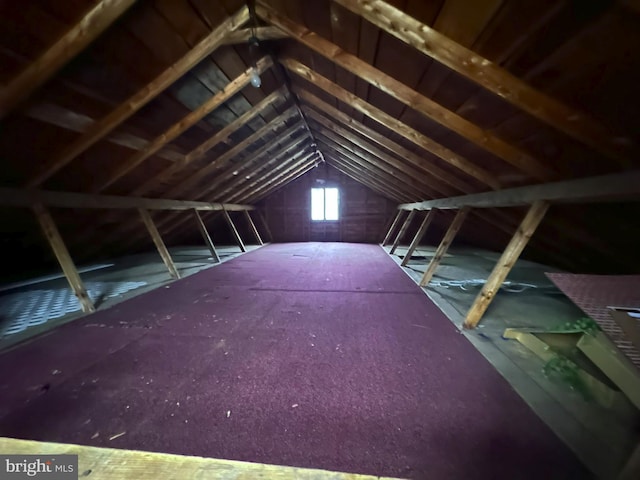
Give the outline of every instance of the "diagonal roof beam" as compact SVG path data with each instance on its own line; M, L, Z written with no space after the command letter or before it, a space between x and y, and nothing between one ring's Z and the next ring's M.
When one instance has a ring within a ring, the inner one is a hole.
M268 133L274 131L276 127L295 117L298 113L296 109L290 108L270 122L237 144L226 152L204 167L197 170L172 188L167 193L169 196L182 194L186 190L192 189L198 185L205 177L222 168L233 158L243 151L249 146L262 138ZM278 134L278 138L286 137L293 133L300 127L300 123L296 122L295 124ZM255 153L254 158L267 151L272 146L270 141L263 147Z
M392 152L417 169L428 174L462 192L468 193L475 189L468 183L445 170L440 168L427 160L368 127L307 91L303 89L294 89L294 92L305 102L332 118L379 146Z
M269 185L264 186L247 198L251 200L252 204L262 199L280 189L299 178L312 169L316 167L318 161L317 157L313 157L291 171L283 172Z
M241 8L238 12L224 21L184 56L143 87L100 120L95 122L88 130L55 156L52 161L45 165L39 173L27 182L26 186L31 188L39 186L74 159L84 152L153 99L199 62L221 45L227 34L237 29L249 19L247 6Z
M222 142L227 140L230 135L270 107L285 98L286 91L284 87L280 87L235 120L223 128L197 147L188 153L180 160L154 176L138 187L134 192L139 195L153 188L164 181L168 180L172 176L193 162L201 158L210 150Z
M374 154L368 152L342 136L325 127L318 125L315 130L318 137L323 139L325 144L329 143L333 145L347 156L357 161L363 161L365 166L371 164L371 168L380 172L383 176L387 177L389 183L393 183L402 188L413 189L421 195L423 195L425 191L429 191L430 187L425 183L417 181L417 179L411 175L391 166Z
M390 173L399 178L406 176L411 180L415 180L438 192L442 196L449 196L451 195L443 192L451 192L450 188L442 188L442 184L438 181L434 181L433 177L418 170L380 149L358 136L353 134L348 130L340 126L333 120L322 115L314 110L304 107L311 119L320 124L319 131L329 138L336 139L346 147L352 149L355 153L357 150L352 145L357 146L378 159L393 168Z
M328 151L350 165L359 172L362 176L366 176L385 186L390 190L413 197L423 198L424 194L421 188L405 184L404 182L398 181L375 165L369 159L363 158L356 154L328 139L323 136L319 136L318 141Z
M334 0L339 4L364 18L389 34L397 38L483 87L540 120L609 157L626 161L630 158L623 150L620 143L610 130L587 115L574 109L539 91L499 66L445 36L401 11L383 0Z
M254 29L250 28L243 28L229 34L225 39L223 43L226 45L243 44L247 44L250 38L255 35L260 41L284 39L290 37L285 33L276 27L270 26L262 26Z
M128 159L102 183L94 189L93 193L98 193L106 189L157 152L165 145L172 141L236 94L249 84L254 70L253 65L230 82L221 90L212 96L200 106L186 115L152 140L143 151L137 152ZM273 65L270 57L264 57L257 62L255 69L261 74Z
M528 153L458 115L412 89L366 62L344 50L301 25L281 15L272 7L259 0L256 10L259 16L286 32L301 43L315 51L351 73L362 79L413 109L495 155L530 176L538 180L547 181L557 176L555 172Z
M388 188L388 185L379 184L378 182L371 179L355 169L337 155L330 152L327 155L327 161L330 165L357 182L362 184L371 189L375 192L389 199L399 201L405 201L409 197L406 193L398 193Z
M344 103L356 109L385 127L394 131L424 149L440 158L463 173L472 177L493 189L499 189L500 185L495 175L434 141L430 138L414 129L341 87L320 75L307 66L293 59L287 58L279 60L289 71L302 77Z
M0 120L4 117L14 108L28 97L99 36L135 2L135 0L100 0L74 25L43 53L7 84L4 88L0 89Z

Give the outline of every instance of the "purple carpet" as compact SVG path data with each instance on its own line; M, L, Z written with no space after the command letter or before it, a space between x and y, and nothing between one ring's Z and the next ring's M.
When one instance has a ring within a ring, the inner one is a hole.
M0 356L0 436L192 455L411 478L460 479L586 478L590 476L571 453L379 246L329 243L273 244L64 326Z

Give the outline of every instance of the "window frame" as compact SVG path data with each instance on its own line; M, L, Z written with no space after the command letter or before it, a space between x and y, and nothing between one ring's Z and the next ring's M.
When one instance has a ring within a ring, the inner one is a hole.
M339 222L341 217L340 204L340 189L335 186L329 186L325 187L312 187L310 193L310 215L311 221L316 223L323 222ZM327 219L327 190L335 190L337 195L337 201L336 210L337 218L333 219ZM322 191L322 202L323 200L322 218L318 219L314 218L314 204L313 200L314 196L314 191Z

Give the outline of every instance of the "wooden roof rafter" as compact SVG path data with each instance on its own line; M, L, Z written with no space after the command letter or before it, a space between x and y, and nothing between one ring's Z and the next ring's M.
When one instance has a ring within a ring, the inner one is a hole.
M262 0L258 0L256 8L258 15L266 21L278 27L306 46L411 108L472 142L535 179L545 181L551 180L557 176L555 172L534 156L507 142L490 132L481 128L423 95L408 87L394 78L355 56L348 53L304 26L287 18ZM467 163L457 167L472 171L477 168L473 163Z
M382 110L377 108L322 76L307 66L296 60L290 58L278 59L289 71L304 78L336 98L361 112L390 130L394 131L425 150L440 158L463 173L488 186L493 189L498 189L501 185L490 172L473 164L468 160L436 142L427 136L396 119Z
M383 0L332 0L366 19L386 32L483 87L538 119L552 126L561 132L585 144L609 157L626 163L630 155L629 150L608 128L581 112L564 104L536 89L499 66L415 19Z
M136 0L100 0L88 10L77 23L70 28L52 45L5 86L0 89L0 120L4 117L13 109L56 74L59 70L88 46L128 9L134 4Z
M119 125L149 102L222 44L227 35L248 21L249 17L248 10L245 6L224 21L185 55L173 64L101 119L97 121L82 135L54 156L53 160L43 167L41 171L28 181L26 186L30 188L38 187L60 170L112 131Z

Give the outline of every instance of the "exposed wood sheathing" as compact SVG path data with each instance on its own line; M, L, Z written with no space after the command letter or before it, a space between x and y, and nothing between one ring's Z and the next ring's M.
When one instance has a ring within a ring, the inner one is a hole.
M344 197L365 199L353 209L371 216L376 207L385 220L348 222L348 238L381 241L390 204L413 203L598 175L622 173L640 168L640 116L636 98L640 75L640 14L629 2L485 1L480 2L395 0L389 2L358 0L257 0L258 21L249 21L251 8L242 0L75 1L71 3L41 0L24 5L5 1L0 8L0 113L0 186L72 192L254 205L264 210L275 238L308 238L306 223L272 213L283 197L301 199L296 181L322 162L365 186L366 195L356 187ZM604 205L555 205L543 219L524 254L576 271L626 273L640 263L640 255L629 240L640 235L638 204L621 202ZM135 211L112 211L99 216L82 208L53 211L59 231L76 261L152 248L151 237ZM456 239L502 251L526 212L520 207L471 209ZM51 255L31 211L1 208L4 255L11 256L13 248L25 248L36 263ZM201 240L201 228L189 212L156 212L153 221L166 244ZM435 214L428 232L442 233L450 225L454 212ZM203 222L218 227L223 219L214 212L200 212ZM419 214L406 228L406 239L413 238L424 218ZM261 88L247 85L253 65L261 72ZM259 49L248 46L253 26L260 41Z

